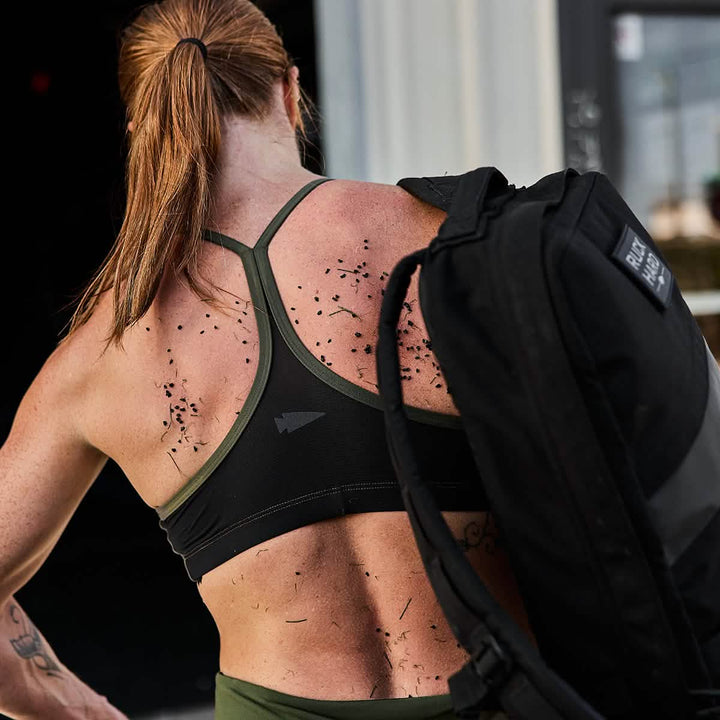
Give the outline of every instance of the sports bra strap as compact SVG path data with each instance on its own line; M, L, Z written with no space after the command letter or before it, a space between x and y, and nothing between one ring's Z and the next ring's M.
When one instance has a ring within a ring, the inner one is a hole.
M283 206L273 218L261 235L254 247L266 247L277 231L290 214L301 201L316 187L332 178L318 178L310 182L298 190Z
M298 190L283 206L276 214L260 236L254 248L223 234L209 229L204 230L204 239L224 247L240 246L246 250L252 251L258 247L266 247L277 231L297 205L316 187L333 178L318 178L311 181ZM236 247L236 252L241 250Z

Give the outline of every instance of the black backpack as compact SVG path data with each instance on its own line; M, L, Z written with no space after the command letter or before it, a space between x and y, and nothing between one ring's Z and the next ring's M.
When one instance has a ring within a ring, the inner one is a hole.
M460 176L401 179L399 186L449 213L430 245L401 259L390 274L382 302L377 360L379 390L384 403L387 442L426 571L453 632L472 658L449 682L455 713L473 719L481 709L502 707L512 720L659 719L720 718L720 371L658 248L606 177L599 173L559 172L516 190L496 168L481 168ZM473 570L442 517L414 453L403 406L397 348L398 321L411 277L420 263L420 302L432 345L463 424L491 510L512 565L538 645L537 649L502 609Z

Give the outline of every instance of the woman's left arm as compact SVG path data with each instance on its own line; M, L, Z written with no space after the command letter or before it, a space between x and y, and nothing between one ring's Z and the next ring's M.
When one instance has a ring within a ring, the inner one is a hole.
M110 704L106 697L99 695L62 664L45 639L22 609L12 596L0 610L0 712L15 720L38 720L51 718L55 720L127 720L126 716Z

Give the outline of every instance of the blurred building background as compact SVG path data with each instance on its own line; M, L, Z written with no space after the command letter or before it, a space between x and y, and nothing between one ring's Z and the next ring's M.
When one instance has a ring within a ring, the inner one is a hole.
M555 0L360 0L320 0L316 3L320 105L324 120L324 145L329 174L393 183L403 176L456 174L481 165L496 165L516 184L529 183L563 165L557 11Z
M319 93L327 171L329 175L392 183L405 176L455 174L480 165L495 165L516 185L525 185L564 166L607 172L633 210L659 242L716 356L720 356L720 21L720 1L714 0L316 0Z
M654 233L716 355L720 357L720 0L257 0L279 29L301 70L301 82L319 107L306 150L306 165L326 175L392 183L405 176L456 174L481 165L496 165L515 185L526 185L565 166L607 172L638 217ZM10 195L2 289L5 329L2 363L5 391L0 397L0 437L4 438L22 394L52 348L69 316L68 304L106 254L120 225L123 207L124 118L115 79L118 31L142 5L135 0L20 4L13 60L14 93L8 105L12 128L6 135L5 171ZM155 513L140 502L115 466L109 465L92 488L48 561L17 597L65 663L134 718L210 720L218 637L209 615L158 526Z

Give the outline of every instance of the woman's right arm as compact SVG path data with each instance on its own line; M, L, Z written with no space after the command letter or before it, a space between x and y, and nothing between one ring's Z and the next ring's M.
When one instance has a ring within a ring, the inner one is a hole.
M87 420L83 408L86 363L67 346L61 346L47 361L21 402L9 435L0 451L0 712L14 719L93 720L127 720L124 716L63 666L12 595L30 579L51 551L78 505L108 459L86 441L82 429Z

